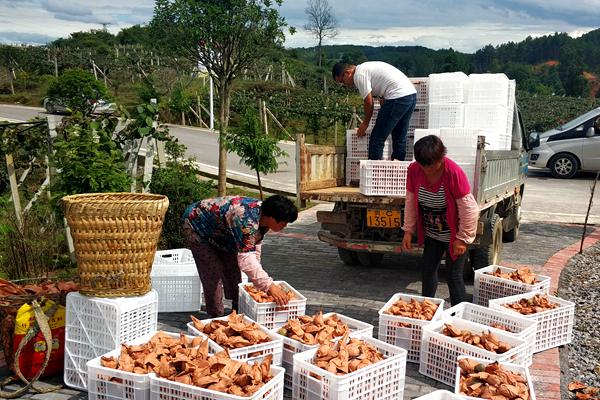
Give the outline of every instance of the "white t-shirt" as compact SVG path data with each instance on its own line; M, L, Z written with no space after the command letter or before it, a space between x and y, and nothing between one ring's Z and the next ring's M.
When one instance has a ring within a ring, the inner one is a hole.
M376 61L372 61L357 65L355 71L353 79L354 83L363 99L370 93L376 97L382 97L388 100L399 98L416 93L416 89L404 73L393 66L384 62Z

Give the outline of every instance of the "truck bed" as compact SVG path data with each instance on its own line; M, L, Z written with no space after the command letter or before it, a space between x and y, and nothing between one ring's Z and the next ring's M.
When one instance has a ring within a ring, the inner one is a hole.
M367 196L360 193L358 187L341 186L311 190L302 192L302 198L306 200L315 200L333 202L365 203L372 204L379 204L402 205L405 201L405 197L373 196Z

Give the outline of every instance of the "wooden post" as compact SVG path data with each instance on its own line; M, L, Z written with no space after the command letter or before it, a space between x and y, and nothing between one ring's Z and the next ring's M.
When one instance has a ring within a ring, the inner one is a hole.
M13 202L18 223L21 225L22 221L22 212L20 200L14 165L14 160L12 154L6 154L5 157L11 190L11 197Z
M185 113L183 112L181 112L181 121L183 126L187 125L186 124L185 117Z
M9 75L10 87L12 95L16 94L15 93L14 85L13 81L13 77L14 71L12 67L9 67Z
M267 135L269 134L268 127L268 122L266 108L266 103L263 99L262 104L262 111L263 115L262 115L264 123L264 127L265 135Z
M58 68L57 57L55 53L54 58L54 67L55 77L58 77Z
M149 186L152 176L153 165L154 157L154 140L151 138L146 138L146 150L144 160L144 170L142 182L142 192L146 194L149 190Z
M295 159L296 165L296 204L299 210L307 204L301 198L301 178L302 174L301 167L301 157L303 157L302 150L304 143L304 135L300 133L296 135L296 139L295 143L296 151Z
M202 121L201 116L201 112L200 103L201 99L199 95L197 95L197 106L196 108L198 120L198 124L201 125Z

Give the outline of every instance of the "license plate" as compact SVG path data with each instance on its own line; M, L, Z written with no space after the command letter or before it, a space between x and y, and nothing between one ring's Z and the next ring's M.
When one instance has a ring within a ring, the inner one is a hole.
M399 210L391 210L371 209L367 209L367 227L388 228L397 228L401 226L401 214Z

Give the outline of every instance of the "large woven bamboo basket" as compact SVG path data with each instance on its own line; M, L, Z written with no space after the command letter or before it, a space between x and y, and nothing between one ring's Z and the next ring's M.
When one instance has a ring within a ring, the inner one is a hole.
M62 205L73 239L80 281L80 292L88 296L105 297L140 296L148 293L151 289L150 273L164 219L169 203L168 197L162 195L133 193L93 193L67 196L62 198Z

